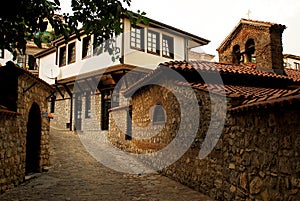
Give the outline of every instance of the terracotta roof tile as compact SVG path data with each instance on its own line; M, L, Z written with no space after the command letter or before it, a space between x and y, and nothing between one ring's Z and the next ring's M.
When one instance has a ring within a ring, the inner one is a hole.
M296 89L286 89L268 88L260 87L244 86L230 85L208 84L194 83L190 83L190 86L197 89L218 94L224 94L225 91L226 96L232 98L239 98L243 100L239 106L237 107L242 107L240 106L246 107L252 104L261 105L271 101L281 99L279 98L284 98L285 101L292 97L300 95L300 88ZM180 84L184 84L182 83L177 83Z
M252 76L269 78L284 79L286 80L291 79L290 77L260 70L256 69L254 64L253 66L240 65L228 64L215 62L199 61L189 61L191 62L183 61L169 61L171 62L166 62L159 65L164 66L165 66L175 70L180 70L184 71L193 70L207 71L218 72L221 74L237 74L235 75L242 74Z
M294 82L296 82L300 83L300 70L290 69L285 69L286 74L287 72L288 78L289 76L292 80L293 79Z
M223 74L237 76L244 75L251 76L255 78L270 78L278 80L288 80L292 83L300 80L300 72L293 70L286 70L287 75L278 75L274 73L257 70L255 65L248 66L246 65L238 65L219 63L215 62L197 61L185 62L187 61L172 61L163 63L156 69L148 74L143 78L124 91L125 96L135 91L139 87L141 83L144 83L152 79L156 76L163 72L163 68L166 67L174 70L178 72L193 72L197 71L206 72L217 72ZM300 95L300 88L281 88L261 86L248 86L227 84L223 85L222 84L204 83L195 81L190 83L186 82L176 82L176 84L183 85L188 85L196 89L207 91L218 94L225 95L231 98L238 98L241 100L241 104L237 108L247 107L251 105L255 105L259 107L266 104L280 100L286 101Z

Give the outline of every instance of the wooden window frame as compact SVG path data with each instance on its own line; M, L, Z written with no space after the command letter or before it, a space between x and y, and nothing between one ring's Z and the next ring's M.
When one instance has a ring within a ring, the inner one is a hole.
M59 67L61 67L66 66L67 60L66 55L67 57L66 53L67 55L67 50L66 46L63 46L59 48ZM62 52L63 49L63 54Z
M155 55L160 55L160 33L155 31L149 30L148 29L147 36L147 52Z
M68 64L75 63L76 61L76 42L71 42L73 43L68 44Z
M145 50L144 39L145 41L144 37L145 29L144 27L136 26L131 26L130 35L130 45L131 49L140 50L138 51L143 51ZM137 30L141 30L140 31L138 34ZM137 46L139 45L140 47Z
M87 36L83 38L82 41L82 59L88 58L92 56L93 55L92 44L92 38L91 36Z
M163 34L162 39L162 56L167 58L174 59L174 37L173 37L166 35ZM167 43L171 43L167 45L169 46L167 47L166 45ZM168 42L165 42L166 41Z

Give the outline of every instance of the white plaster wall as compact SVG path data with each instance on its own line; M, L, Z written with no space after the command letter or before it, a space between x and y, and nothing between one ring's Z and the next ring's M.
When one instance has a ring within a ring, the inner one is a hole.
M145 27L144 38L145 43L144 51L135 50L130 47L130 28L131 26L129 20L125 20L124 25L125 29L124 30L124 53L125 57L124 62L126 64L142 67L153 69L155 68L161 63L172 60L171 58L167 58L162 56L162 51L160 51L160 55L156 55L147 53L147 32L148 30L152 30L160 33L160 49L162 49L162 34L164 34L170 36L174 38L174 60L184 60L185 56L185 40L184 38L167 32L167 30L156 28L150 28L146 26L140 25L138 26L142 26Z
M1 65L5 65L7 61L12 61L13 59L13 55L8 50L4 50L4 58L0 58L0 63Z
M285 59L284 60L285 64L286 62L286 68L292 69L296 69L296 67L295 62L300 64L300 60L297 59L287 58Z
M168 35L174 38L174 60L184 60L185 56L185 38L181 36L170 33L166 30L162 29L149 27L145 26L145 50L144 52L136 50L130 48L130 21L127 19L125 19L124 24L124 33L116 38L116 46L120 48L120 58L122 53L124 54L124 64L153 69L157 67L161 63L172 60L171 58L167 58L162 56L162 52L161 50L160 55L156 55L147 53L147 30L150 29L160 33L160 40L162 41L162 34ZM114 61L113 63L111 55L107 53L103 53L99 55L89 57L89 58L82 59L82 40L75 39L67 44L69 44L76 41L76 62L60 67L55 64L56 56L55 52L41 58L39 62L40 70L39 74L40 78L44 80L50 84L54 84L54 80L46 76L49 74L49 68L55 69L59 68L59 73L58 80L69 78L81 74L96 71L94 70L104 69L108 67L120 64L119 60ZM58 56L59 54L59 48L65 46L65 44L63 44L58 47ZM68 46L66 52L66 56L68 59ZM160 43L161 48L162 50L162 42Z

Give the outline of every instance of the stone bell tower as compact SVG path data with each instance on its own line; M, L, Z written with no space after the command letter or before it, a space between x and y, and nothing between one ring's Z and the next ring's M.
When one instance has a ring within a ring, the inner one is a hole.
M219 62L223 63L246 64L255 65L257 69L259 69L278 74L284 74L283 59L282 34L286 26L284 25L267 22L257 21L251 20L241 19L237 26L233 30L225 39L222 43L217 50L219 55Z

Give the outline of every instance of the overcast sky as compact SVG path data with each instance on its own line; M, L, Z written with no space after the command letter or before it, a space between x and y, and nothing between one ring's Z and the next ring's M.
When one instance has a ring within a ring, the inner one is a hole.
M132 3L129 9L135 12L138 10L145 11L148 17L166 24L173 26L211 41L208 45L202 47L202 50L207 53L217 55L216 49L230 32L231 32L238 23L241 18L248 18L248 10L251 10L250 19L265 21L286 25L287 29L283 33L283 53L300 55L300 0L222 0L210 0L206 1L200 0L132 0ZM70 5L67 0L62 0L62 5L67 11Z

